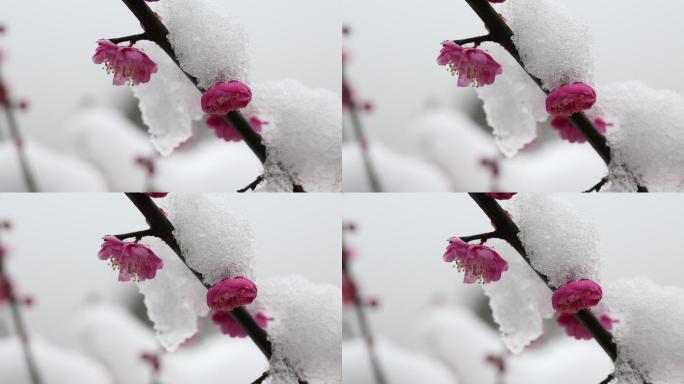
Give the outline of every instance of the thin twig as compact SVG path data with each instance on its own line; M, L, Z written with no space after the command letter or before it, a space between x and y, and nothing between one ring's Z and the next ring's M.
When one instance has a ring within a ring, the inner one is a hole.
M137 41L146 40L150 40L146 33L142 33L138 34L132 35L116 38L106 39L108 40L114 44L118 44L124 42L129 42L131 45L136 43Z
M611 373L602 381L598 384L607 384L611 382L614 378L615 377L614 373Z
M490 41L492 41L492 36L489 34L485 35L469 38L452 41L458 45L462 45L471 43L475 43L475 46L477 46L483 42Z
M15 327L16 332L20 342L23 354L32 384L42 384L43 382L30 346L30 340L28 335L27 328L23 320L19 307L19 303L10 281L6 273L3 258L0 256L0 276L4 278L8 285L8 302Z
M126 193L126 195L141 213L145 218L150 226L151 233L166 243L177 255L186 266L207 289L211 288L211 285L205 282L203 275L189 266L173 233L175 228L165 215L161 211L150 197L142 193ZM272 356L272 345L267 333L264 329L259 326L251 315L244 307L240 306L229 312L231 316L240 326L268 359L270 360ZM305 384L307 383L299 378L299 384Z
M248 185L236 191L239 193L243 193L249 190L250 190L254 191L257 186L263 181L263 175L259 175L255 180Z
M494 238L501 238L498 232L496 231L493 231L489 232L475 235L460 237L461 240L465 242L469 242L475 240L479 240L483 242L484 242L489 239Z
M115 235L113 236L120 240L124 240L130 238L134 238L137 240L141 239L143 237L150 236L154 236L153 230L149 229L145 229L147 230L142 230L123 234Z
M258 378L254 381L253 380L252 384L260 384L269 377L270 373L269 371L266 371Z
M545 283L552 291L556 289L549 282L549 278L545 275L533 267L525 249L522 244L518 236L520 230L510 217L506 213L496 200L483 193L469 193L470 196L490 219L501 238L507 241L523 258L532 269ZM617 347L614 341L612 334L602 326L602 325L589 309L582 309L573 316L585 327L613 361L617 359Z
M595 185L589 189L583 192L583 193L600 192L600 191L605 184L609 181L609 177L607 176L605 176Z
M21 132L14 113L14 104L8 94L5 101L4 109L9 129L11 139L15 146L21 172L28 192L38 192L36 181L30 166L28 158L25 151L24 143ZM6 84L2 76L2 72L0 67L0 86ZM1 104L0 108L4 107Z
M364 304L359 294L358 295L357 285L347 261L347 257L342 257L342 270L343 274L349 283L349 293L351 294L361 333L367 349L371 367L372 368L376 384L386 384L387 382L375 349L375 344L371 328L365 313Z

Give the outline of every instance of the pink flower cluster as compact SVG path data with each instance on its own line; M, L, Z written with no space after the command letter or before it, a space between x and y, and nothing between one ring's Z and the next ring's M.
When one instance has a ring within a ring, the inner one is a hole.
M206 113L220 115L224 115L234 110L240 109L245 107L250 103L252 96L251 90L248 86L241 82L234 80L215 84L204 92L201 99L201 104L202 110Z
M131 47L121 47L107 40L98 40L98 46L92 59L95 64L100 64L104 63L108 73L114 73L113 85L122 85L128 83L135 85L148 82L152 74L157 72L157 65L141 50Z
M568 117L574 114L590 108L593 106L596 100L596 94L593 88L584 83L579 82L570 84L564 84L556 88L547 95L546 102L546 109L548 113L555 117Z
M577 320L573 314L566 313L562 313L557 317L556 321L559 325L564 328L567 335L582 340L588 340L592 338L592 336L581 323ZM599 317L600 322L606 330L611 330L614 322L615 323L619 322L617 320L613 320L610 316L604 314Z
M163 268L163 261L149 248L141 244L122 241L113 236L104 236L104 241L97 256L102 260L110 260L113 267L119 269L118 281L127 281L133 278L138 281L142 281L154 278L157 270Z
M444 262L455 262L459 271L465 271L463 282L467 284L474 283L478 281L482 283L496 282L500 279L503 272L508 270L508 263L493 249L483 245L472 245L465 242L459 238L455 237L449 239L449 244L443 256Z
M213 314L211 319L213 323L219 326L222 333L231 336L229 337L243 338L247 336L247 334L237 321L236 322L229 312L225 311L220 311ZM266 316L263 312L259 311L254 315L254 319L261 328L267 328L268 322L274 320L274 318Z
M553 292L552 299L552 304L554 311L572 314L582 309L591 307L597 305L600 301L603 293L600 285L593 281L588 279L568 281Z
M465 48L451 41L444 41L439 55L437 59L437 63L443 66L447 66L452 74L456 73L459 75L457 85L463 87L472 85L479 86L491 84L495 81L495 77L502 73L502 68L488 53L476 48Z
M224 119L223 115L216 115L212 114L205 120L208 127L214 130L216 137L228 141L240 141L242 138L238 132L232 124ZM269 122L260 120L257 116L251 116L249 119L249 123L255 131L261 133L263 125L267 125Z
M208 289L206 298L208 306L215 312L221 312L230 311L239 306L250 304L257 297L257 287L251 280L242 277L224 279L217 283Z

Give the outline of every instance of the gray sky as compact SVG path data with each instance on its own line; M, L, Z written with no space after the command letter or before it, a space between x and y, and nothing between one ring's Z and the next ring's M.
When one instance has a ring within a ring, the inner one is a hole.
M107 262L100 261L97 257L102 235L128 232L146 228L145 220L123 194L1 194L0 199L0 218L10 218L14 223L15 229L1 235L14 251L7 262L9 270L18 285L18 291L33 294L36 298L36 305L26 315L30 329L56 342L69 343L69 323L74 310L87 299L94 298L124 302L138 294L135 283L118 283L116 272L112 271ZM243 211L255 230L258 252L256 270L258 276L264 277L280 275L299 274L314 282L340 285L340 234L341 196L332 194L311 194L306 196L273 194L234 194L236 210Z

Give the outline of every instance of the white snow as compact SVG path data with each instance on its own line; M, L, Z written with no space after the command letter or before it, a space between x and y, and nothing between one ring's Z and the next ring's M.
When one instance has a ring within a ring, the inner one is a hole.
M664 90L655 90L637 81L627 81L599 88L599 97L595 112L616 125L608 129L608 139L612 152L612 169L624 165L644 185L652 192L671 192L684 190L684 115L684 98L676 92ZM628 190L632 182L626 174L621 177L613 172L618 186L623 183Z
M289 79L254 85L253 90L253 100L245 115L255 114L269 123L264 126L263 135L270 164L279 166L290 174L297 183L303 186L306 191L340 191L342 181L341 158L341 140L342 136L341 119L342 114L340 97L331 91L320 89L311 89L297 81Z
M551 318L554 313L551 304L551 291L514 249L504 241L497 239L488 240L487 245L494 248L508 263L509 270L502 274L501 280L483 285L483 290L489 298L489 303L494 319L498 324L502 339L507 348L514 354L519 354L530 343L543 334L543 320Z
M251 225L241 212L234 208L233 197L226 194L171 194L163 200L162 205L168 214L175 227L174 235L178 241L189 266L203 275L205 282L212 285L225 278L232 278L240 276L253 279L253 268L256 251L254 232Z
M100 192L106 189L105 182L97 170L85 162L67 155L56 152L35 142L24 141L24 150L39 191L44 192L76 191L83 192ZM15 192L26 192L27 188L20 168L15 146L11 141L0 142L0 191Z
M585 82L592 86L593 80L594 63L593 40L589 26L583 19L581 15L576 15L559 1L551 0L516 0L506 2L500 9L505 18L507 23L514 32L513 40L521 56L527 70L541 80L546 88L551 90L564 83Z
M203 116L200 100L201 95L198 90L161 48L154 43L147 41L136 42L136 47L143 50L158 65L158 72L154 74L149 82L131 87L134 96L138 99L143 121L147 125L151 141L155 148L164 156L170 155L176 147L192 136L192 123Z
M442 384L459 384L446 367L430 357L397 347L384 340L376 340L375 345L379 362L389 384L414 384L419 383ZM345 383L364 384L376 384L364 342L360 340L348 341L343 344L344 357L342 363L342 367Z
M198 79L200 86L206 89L217 83L232 80L238 80L244 83L248 83L248 78L250 58L248 35L244 26L238 22L236 13L230 13L225 4L220 4L211 0L199 0L193 1L191 6L184 0L165 0L158 3L157 9L164 23L169 31L169 39L178 57L181 66L184 70Z
M503 72L492 85L477 88L477 94L483 100L488 124L493 128L496 144L505 156L512 157L527 144L533 141L537 136L537 122L545 121L548 115L545 108L545 95L536 84L504 48L494 43L485 42L480 47L489 52L503 68Z
M271 359L272 384L297 383L291 369L295 370L301 378L311 384L330 384L341 383L342 378L340 369L342 333L341 316L342 316L341 289L330 285L321 285L312 283L300 276L289 276L266 279L258 282L259 292L258 301L268 315L275 318L268 326L268 333L273 345L273 355Z
M373 143L368 149L382 187L383 191L394 192L418 192L422 191L445 192L450 190L449 182L439 168L419 158L400 154L378 143ZM371 189L365 167L361 157L359 146L355 143L347 143L342 148L344 192L371 192Z
M604 284L604 304L610 316L620 321L614 325L613 332L618 348L618 358L617 365L620 383L629 383L636 378L627 372L630 367L643 375L645 379L654 384L684 383L684 330L681 326L681 322L684 317L684 289L671 286L667 287L661 286L646 278L636 277L610 282Z
M147 237L142 239L142 243L150 247L164 262L163 268L157 272L156 278L137 283L141 293L143 294L148 316L153 323L157 337L161 345L168 351L174 351L187 339L198 332L197 318L208 315L209 309L206 304L206 289L170 248L158 238L152 237Z
M515 196L511 201L509 212L520 229L519 237L534 268L548 277L551 285L557 287L571 280L588 279L599 281L599 264L600 258L599 237L596 227L586 219L586 215L575 207L558 197L548 195L532 193L523 193Z

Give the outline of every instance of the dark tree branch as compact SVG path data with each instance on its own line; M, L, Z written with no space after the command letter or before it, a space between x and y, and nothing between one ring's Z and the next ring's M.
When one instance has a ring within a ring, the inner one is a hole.
M461 240L465 242L471 242L469 241L479 240L483 242L489 239L494 238L501 238L498 232L496 231L491 231L493 232L488 232L486 233L468 236L460 237Z
M342 257L342 270L343 274L349 283L350 288L349 291L352 297L354 307L357 317L362 337L365 343L373 372L376 384L388 384L384 374L378 357L375 348L374 338L365 311L365 307L362 299L358 293L356 281L345 257Z
M263 180L263 175L260 175L252 182L248 185L243 188L238 190L237 192L242 193L243 193L249 190L255 190L255 189Z
M356 140L359 146L360 152L372 192L382 192L382 188L375 165L370 154L369 149L368 140L359 113L357 104L354 99L353 93L350 90L349 101L347 107L350 117ZM343 74L342 78L343 86L348 88L346 89L351 89L346 79L346 71L344 63L342 68Z
M489 218L492 222L496 230L501 236L505 240L518 252L532 269L545 283L552 291L556 289L550 285L548 277L534 268L518 236L520 230L496 200L483 193L470 193L469 195ZM594 338L613 361L617 359L617 347L614 341L612 334L602 326L602 325L589 309L582 309L573 316L591 333Z
M146 33L143 33L139 34L132 35L116 38L106 39L108 40L114 44L118 44L124 42L129 42L130 44L134 44L138 41L145 40L150 40Z
M126 195L132 202L145 218L149 224L151 233L165 242L177 255L186 266L208 290L212 286L206 283L202 274L198 272L189 266L173 233L175 229L173 225L161 211L150 197L142 193L126 193ZM269 361L272 356L272 345L270 340L266 331L258 325L254 319L244 307L240 306L229 312L231 316L241 327L262 352ZM306 384L306 382L300 379L299 384Z
M457 40L452 41L459 45L463 45L471 43L475 43L475 46L477 46L483 42L489 41L493 41L491 36L492 35L489 34L485 35L469 38Z
M601 188L609 181L609 177L607 176L605 176L595 185L589 189L583 192L583 193L600 192Z
M270 373L269 371L266 371L258 378L254 381L253 380L252 384L260 384L262 383L269 377Z
M124 239L134 238L137 240L141 239L143 237L150 236L154 236L153 230L149 229L145 229L147 230L142 230L123 234L115 235L113 236L121 240L126 240Z
M29 372L30 379L32 384L42 384L43 382L42 377L39 372L35 359L30 346L30 340L28 334L27 328L23 320L19 307L19 303L15 293L13 287L10 285L7 287L8 291L8 302L15 329L19 340L26 365ZM5 270L4 261L2 257L0 257L0 276L3 276L8 283L7 284L11 284L9 279Z
M21 172L28 192L38 192L38 190L34 175L29 164L28 158L24 149L24 144L22 136L14 111L14 104L11 98L8 94L5 101L4 109L9 129L11 139L14 143ZM6 85L2 76L1 67L0 69L0 88ZM0 104L0 108L4 107Z
M615 377L614 373L611 373L602 381L598 384L607 384L611 382L614 378Z
M199 85L197 78L188 73L182 68L175 52L168 39L169 30L149 7L144 0L122 0L129 9L140 22L145 32L141 35L154 42L171 58L178 67L202 94L207 90ZM234 110L223 116L224 120L231 124L262 164L265 162L267 155L266 147L260 134L254 130L250 124L238 110ZM298 192L305 192L301 186L294 184L293 191Z

